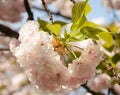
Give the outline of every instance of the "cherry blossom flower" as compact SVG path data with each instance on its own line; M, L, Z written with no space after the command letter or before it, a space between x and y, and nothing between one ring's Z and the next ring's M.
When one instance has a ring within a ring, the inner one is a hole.
M62 92L67 92L65 91L71 90L78 87L79 86L84 83L89 79L95 74L96 67L99 63L102 55L103 54L99 46L94 44L94 42L90 39L84 41L78 42L79 47L83 48L85 50L79 51L81 52L81 56L78 58L72 61L72 63L66 63L69 64L67 69L67 67L66 67L61 59L61 55L54 49L52 42L53 37L46 32L42 31L39 31L39 24L36 22L32 21L28 21L20 30L19 32L20 36L18 40L12 40L12 42L10 44L10 48L14 55L17 59L17 61L24 70L26 73L30 81L36 85L38 86L36 87L43 91ZM72 47L72 44L76 44L77 43L72 43L71 45ZM87 44L89 45L84 45Z
M60 9L60 13L65 16L70 17L71 17L71 13L73 5L73 3L69 0L65 0L64 4L63 5Z
M120 71L120 61L118 61L116 65L117 69L119 69Z
M16 22L20 20L22 19L20 18L22 18L20 14L21 14L21 12L25 11L23 0L0 0L0 19L3 20L12 22Z
M92 90L96 92L99 92L103 90L104 89L106 89L110 87L111 79L111 77L106 74L101 74L99 75L98 75L94 78L88 81L87 86Z
M110 0L102 0L104 5L110 8L112 8L112 7L111 3L112 3L114 8L118 10L120 10L120 0L111 0L111 2L110 4Z
M93 77L95 73L96 67L99 63L100 61L100 57L102 56L102 52L101 52L99 47L97 46L93 46L92 48L92 45L87 47L86 48L81 54L80 58L77 59L73 61L72 65L71 63L68 69L72 72L69 73L71 73L71 77L74 79L70 81L74 81L70 83L72 84L70 85L72 85L73 82L74 86L76 84L74 84L76 80L77 85L78 83L81 84L85 83L86 81L87 80ZM81 45L83 42L84 41L81 41ZM90 44L92 43L87 43ZM85 42L87 42L86 40Z
M117 82L116 84L114 84L113 88L116 93L119 94L120 94L120 86Z
M74 4L73 3L72 1L68 0L56 0L53 2L54 6L55 4L58 9L61 15L62 14L63 16L70 17L71 17L72 8ZM75 2L79 2L83 0L75 0Z
M28 80L25 74L24 73L20 73L12 77L11 81L12 87L12 89L16 90L20 88L21 88L21 86L26 84L28 81Z

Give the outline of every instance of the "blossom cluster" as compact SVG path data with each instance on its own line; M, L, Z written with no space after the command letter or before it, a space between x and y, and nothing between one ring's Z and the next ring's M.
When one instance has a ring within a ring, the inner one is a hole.
M96 92L100 92L105 89L109 88L111 84L111 77L108 75L104 73L101 73L103 74L98 75L94 78L93 79L89 80L87 84L90 89Z
M29 21L20 29L19 34L19 39L13 39L10 44L10 49L14 56L16 57L17 61L24 70L26 73L30 81L43 91L62 92L71 90L78 87L82 84L83 84L88 80L94 76L96 69L100 61L102 54L103 54L99 46L95 44L94 43L91 39L84 40L77 43L71 42L71 47L77 46L78 47L83 48L83 50L80 50L81 55L70 63L66 63L68 64L68 67L64 66L64 64L61 58L61 55L57 52L55 50L52 43L53 36L44 31L39 31L39 25L37 22L31 21ZM74 48L71 48L71 50L76 51Z

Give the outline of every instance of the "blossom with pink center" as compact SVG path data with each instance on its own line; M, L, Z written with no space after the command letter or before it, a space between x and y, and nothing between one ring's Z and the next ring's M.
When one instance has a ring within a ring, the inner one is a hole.
M52 36L48 34L49 33L43 31L39 31L39 24L36 22L32 21L28 21L20 30L19 34L20 34L19 40L12 40L12 42L10 44L10 49L17 59L17 61L24 70L26 73L29 79L33 83L40 89L44 91L48 91L57 92L65 91L73 89L79 86L84 83L89 79L95 74L96 66L99 64L102 54L101 50L99 46L94 44L93 40L87 41L85 39L85 43L90 45L85 45L81 48L85 49L79 52L81 52L81 56L77 59L73 60L72 64L68 63L69 64L68 68L64 66L64 64L61 59L61 57L54 49L52 43ZM84 44L84 43L82 40L80 43L79 41L80 47Z
M99 92L110 87L111 81L111 77L106 74L101 74L92 79L88 81L87 86L92 90L96 92Z

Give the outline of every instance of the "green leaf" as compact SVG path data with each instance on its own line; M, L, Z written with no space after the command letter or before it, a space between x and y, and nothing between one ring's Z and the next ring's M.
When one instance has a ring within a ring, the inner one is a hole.
M72 10L72 19L73 23L74 23L78 22L79 18L80 20L82 16L83 17L84 14L85 16L89 13L91 9L89 3L88 5L88 0L85 1L77 2L76 2L73 7Z
M48 22L40 19L41 18L38 18L38 22L40 25L40 30L48 31L49 33L49 31L46 26L47 26Z
M67 39L71 36L67 33L66 29L65 28L64 33L64 38Z
M96 35L100 32L95 28L91 27L86 27L82 28L80 32L87 36L89 37L87 38L90 38L94 40L98 40L98 36Z
M119 26L114 23L109 24L106 28L111 32L115 32L114 33L118 32L118 31L120 27L120 26Z
M60 21L56 21L52 23L55 24L59 24L61 27L67 24L66 22Z
M120 53L115 54L112 58L112 60L114 63L118 63L116 62L120 61Z
M116 41L116 45L119 49L120 47L120 33L114 33L114 34Z
M78 39L74 37L70 36L66 41L67 42L73 42L78 41Z
M75 32L71 34L70 35L70 36L76 38L78 40L76 41L84 40L86 37L87 36L80 32Z
M79 28L81 29L85 27L94 27L92 28L97 27L98 27L98 25L90 21L85 21L83 25L82 23L82 26Z
M72 19L73 25L71 27L71 31L77 31L80 27L87 19L86 20L86 16L90 11L91 9L88 3L88 0L84 1L83 1L75 3L72 9Z
M52 24L46 21L42 20L39 18L38 17L38 21L40 25L40 30L41 30L45 31L49 33L53 33L54 35L59 36L61 31L61 27L67 24L67 23L60 21L56 21Z
M101 61L99 65L98 64L97 69L101 69L102 71L102 73L106 73L110 76L112 76L110 77L114 76L112 72L113 71L109 71L106 64L108 64L103 61Z
M86 36L86 35L83 34L79 32L79 33L74 36L74 38L78 39L76 40L78 41L85 40Z
M64 29L64 38L66 42L74 41L72 42L77 41L83 40L87 37L86 36L79 32L75 32L71 34L67 33L66 29L65 31Z
M108 68L109 64L113 67L114 70L116 67L115 63L111 60L113 59L107 55L104 55L105 58L106 56L106 58L109 63L110 64L106 63L105 59L104 61L103 59L99 65L98 65L97 69L101 69L102 71L102 73L106 73L112 77L114 76L114 72L113 74L112 70L108 70L111 68Z
M73 32L76 32L79 28L80 30L80 28L84 23L87 19L84 15L81 20L81 17L78 21L78 22L72 24L71 28L71 32L69 33Z
M99 32L100 39L101 37L104 41L105 42L104 47L107 48L113 47L114 43L112 35L111 36L110 32L101 32L100 34Z
M49 31L57 36L59 36L61 31L61 25L59 24L47 24L47 26L46 26Z
M116 68L116 66L114 62L113 62L111 57L105 54L104 56L105 56L110 63L113 68Z

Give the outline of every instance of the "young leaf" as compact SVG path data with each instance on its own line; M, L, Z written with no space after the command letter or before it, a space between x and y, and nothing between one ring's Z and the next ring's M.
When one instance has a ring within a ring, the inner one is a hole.
M109 24L106 28L111 32L115 32L114 33L118 32L118 31L120 27L120 26L119 26L114 23Z
M60 21L56 21L52 23L55 24L59 24L61 27L67 24L66 22Z
M64 38L67 39L71 36L67 33L66 29L65 28L64 33Z
M76 32L77 30L81 28L81 27L85 22L87 19L83 14L83 17L78 20L78 22L72 24L71 28L71 32L69 33L73 32Z
M48 22L40 19L41 18L38 18L38 22L40 25L40 30L49 31L46 26L47 26Z
M120 53L115 54L112 58L112 60L114 63L118 63L116 62L120 61Z
M82 28L80 32L92 39L94 40L98 40L98 36L97 35L99 32L94 29L96 28L90 27L86 27Z
M80 27L87 19L86 20L86 16L90 11L91 9L88 3L88 0L84 1L83 1L75 3L72 10L72 20L73 24L71 28L71 31L77 31Z
M81 29L85 27L94 27L92 28L98 27L98 25L90 21L85 21L83 25L82 23L82 26L79 28Z
M105 43L104 46L106 48L108 48L113 47L114 43L112 35L111 36L110 32L101 32L100 34L99 32L99 37L103 39Z
M61 27L60 24L47 24L47 26L46 26L49 31L57 36L59 36L61 31Z
M77 23L78 20L82 18L80 17L83 17L84 14L85 16L89 13L91 9L89 3L88 5L88 0L85 1L83 1L75 3L72 9L72 19L73 23Z

